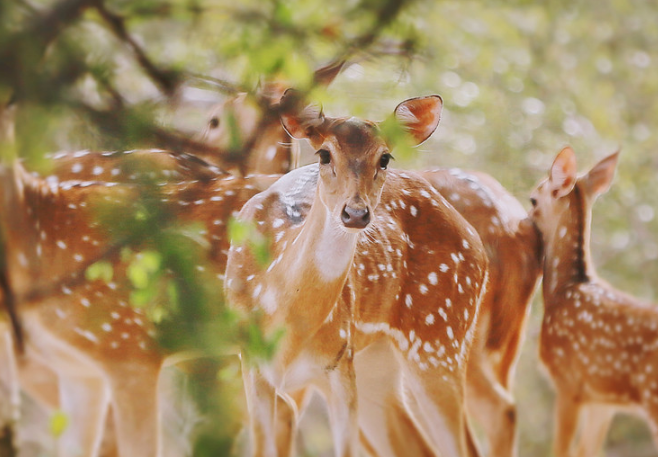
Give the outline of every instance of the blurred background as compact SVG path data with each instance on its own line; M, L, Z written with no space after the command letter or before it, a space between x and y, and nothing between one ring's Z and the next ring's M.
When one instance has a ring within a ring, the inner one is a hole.
M342 57L349 63L327 90L315 88L310 93L331 117L349 114L382 121L404 98L439 93L444 99L443 121L431 139L412 154L396 154L395 167L417 169L439 166L483 170L497 179L528 208L528 196L536 181L544 177L558 150L569 144L575 149L582 172L607 155L621 149L620 163L613 186L594 206L591 248L598 274L615 286L649 301L658 302L658 135L656 129L658 114L658 5L642 0L512 1L291 0L0 0L0 102L17 104L15 144L2 147L3 160L19 155L37 170L48 173L47 152L82 149L113 150L155 147L179 149L205 129L210 108L238 91L255 91L269 80L300 88L311 88L312 70ZM520 456L551 456L553 390L537 364L537 340L543 307L540 297L536 297L516 378ZM648 429L640 419L619 415L612 426L606 445L607 456L657 456ZM305 419L302 455L329 455L330 440L321 411ZM239 379L235 362L220 369L227 397L239 396ZM303 155L302 165L313 160L312 155ZM236 417L224 417L226 424L235 424ZM196 455L219 455L203 452L198 445Z

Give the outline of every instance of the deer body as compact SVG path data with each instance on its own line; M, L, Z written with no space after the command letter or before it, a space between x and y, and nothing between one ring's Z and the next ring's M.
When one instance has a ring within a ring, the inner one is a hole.
M590 456L599 453L615 411L630 408L641 411L650 422L654 437L658 439L658 377L654 371L658 360L658 312L656 308L614 288L598 277L591 260L589 245L592 204L597 195L606 191L613 177L617 159L617 153L604 159L583 176L576 176L575 153L566 147L556 158L548 178L532 194L534 208L532 214L542 234L545 246L543 294L545 307L540 343L540 357L551 376L557 393L555 451L558 456ZM583 426L578 440L574 442L579 422Z
M265 330L285 326L286 334L274 361L250 367L247 385L256 455L266 455L272 449L271 422L274 392L287 387L281 380L286 379L298 359L321 363L323 377L312 380L328 398L337 455L353 455L356 408L353 355L377 344L385 344L396 355L408 387L414 392L421 407L418 419L432 442L445 455L465 455L468 436L462 407L464 374L473 326L486 276L486 258L476 233L426 181L411 173L385 171L385 164L378 170L367 163L378 162L383 144L374 134L374 126L359 120L323 119L293 119L292 135L312 131L310 141L319 151L321 163L289 173L281 182L250 200L241 213L241 218L256 222L260 231L272 240L272 263L259 269L246 245L232 246L227 267L227 288L229 303L250 312L261 311ZM436 102L419 99L418 125L430 116L422 112ZM378 446L379 436L367 441ZM300 205L294 195L304 196Z

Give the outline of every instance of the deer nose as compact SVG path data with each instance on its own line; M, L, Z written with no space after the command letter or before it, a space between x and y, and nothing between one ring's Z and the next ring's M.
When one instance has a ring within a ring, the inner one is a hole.
M344 225L349 228L365 228L369 224L370 220L370 213L367 207L362 209L353 209L346 204L341 215L341 219Z

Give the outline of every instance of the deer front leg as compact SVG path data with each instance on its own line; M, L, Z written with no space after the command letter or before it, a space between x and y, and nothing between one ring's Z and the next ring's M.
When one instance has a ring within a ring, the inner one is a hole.
M359 434L358 421L356 379L353 366L352 349L348 346L335 368L331 369L327 375L327 386L322 387L327 402L334 447L334 456L339 457L356 457L358 453Z
M0 336L0 367L4 367L0 371L0 419L3 427L14 423L19 419L20 399L20 393L15 352L11 332L3 330Z
M250 437L251 455L255 457L277 457L277 435L275 427L277 416L276 408L277 404L277 396L274 387L263 377L257 367L248 366L243 358L242 365L242 373L250 425ZM279 402L283 403L283 399L279 398Z
M142 366L132 369L120 370L112 374L110 381L113 399L114 422L118 447L118 452L121 457L144 456L161 457L160 418L158 400L158 388L159 366L146 367L146 363Z
M67 425L59 439L58 446L58 455L69 457L94 457L98 455L110 398L109 391L106 384L101 377L69 376L64 374L59 376L59 384L61 408L67 418Z

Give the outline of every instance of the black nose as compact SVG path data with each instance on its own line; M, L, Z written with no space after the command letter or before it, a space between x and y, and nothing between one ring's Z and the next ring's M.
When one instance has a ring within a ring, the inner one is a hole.
M365 228L369 224L370 220L370 213L368 208L360 209L353 209L346 205L343 210L341 215L341 219L345 226L349 228Z

